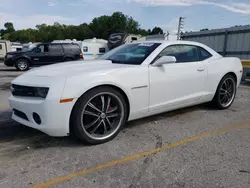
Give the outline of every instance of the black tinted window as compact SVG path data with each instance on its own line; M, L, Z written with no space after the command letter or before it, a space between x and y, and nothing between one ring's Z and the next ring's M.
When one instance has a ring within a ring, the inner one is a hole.
M63 44L63 49L64 47L65 52L80 53L81 50L79 45L75 44Z
M2 50L2 45L0 43L0 50Z
M104 48L99 48L99 53L105 53L106 51L106 49Z
M41 53L50 51L49 50L48 45L44 44L46 45L39 45L37 48L39 49L36 50L37 51L41 52ZM41 51L37 50L40 49L40 50Z
M88 47L86 46L83 47L83 52L88 52Z
M200 60L202 61L207 59L213 56L206 50L200 47L199 49L200 51Z
M137 41L137 38L135 37L130 38L133 40L131 41Z
M62 46L60 45L56 45L52 44L54 45L49 45L49 52L54 53L59 53L63 52Z
M177 62L177 63L188 62L194 62L199 61L199 52L197 47L196 46L186 45L173 45L164 49L159 55L159 57L168 55L169 56L174 56L176 58Z

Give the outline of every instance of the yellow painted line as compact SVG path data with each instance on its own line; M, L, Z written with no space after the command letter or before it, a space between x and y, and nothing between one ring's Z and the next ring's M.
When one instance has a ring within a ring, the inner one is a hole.
M250 125L250 121L244 123L225 127L221 129L210 132L204 133L197 136L192 137L188 138L169 144L163 146L159 148L151 149L144 152L139 153L132 155L126 157L121 159L112 161L102 165L95 167L81 170L81 171L71 173L67 175L63 176L43 182L43 183L33 186L29 187L32 188L42 188L46 187L66 181L70 181L74 178L92 173L96 172L97 171L103 170L109 167L122 164L130 161L145 157L146 156L154 154L158 152L159 152L177 147L197 140L203 138L217 134L231 130L239 128Z

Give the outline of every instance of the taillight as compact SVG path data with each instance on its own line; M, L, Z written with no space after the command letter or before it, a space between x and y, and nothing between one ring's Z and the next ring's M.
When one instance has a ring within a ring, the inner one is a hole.
M80 54L80 58L83 58L83 54L81 52Z

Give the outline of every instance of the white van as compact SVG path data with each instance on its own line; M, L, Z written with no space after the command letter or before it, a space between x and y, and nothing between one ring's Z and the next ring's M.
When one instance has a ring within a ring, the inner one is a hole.
M23 45L22 44L17 42L13 42L12 44L11 42L11 51L22 51Z
M11 50L11 42L7 40L0 40L0 59L4 59L5 55L7 52L11 52L12 48Z

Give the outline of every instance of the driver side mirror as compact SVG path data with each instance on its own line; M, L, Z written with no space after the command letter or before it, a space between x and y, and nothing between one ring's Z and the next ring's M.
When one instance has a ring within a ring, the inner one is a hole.
M161 57L157 60L156 61L153 65L154 66L161 66L165 64L177 63L175 62L177 61L176 58L173 56L163 56Z

